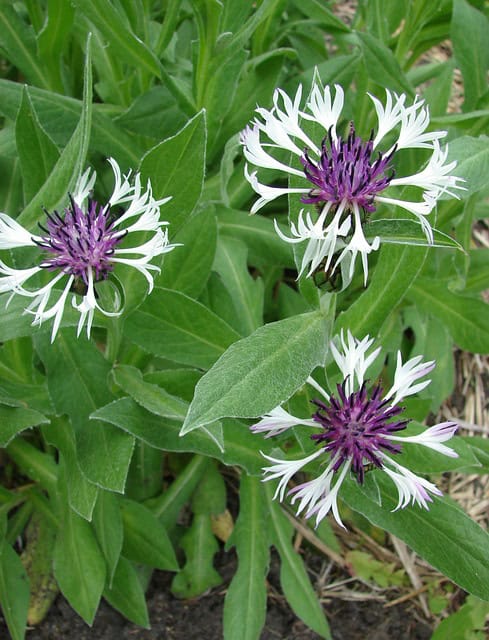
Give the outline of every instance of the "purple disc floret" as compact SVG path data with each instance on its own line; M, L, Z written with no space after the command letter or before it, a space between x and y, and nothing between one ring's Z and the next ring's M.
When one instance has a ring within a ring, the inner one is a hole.
M89 200L86 213L71 197L71 206L66 209L63 218L56 210L53 215L46 212L47 218L46 227L40 227L46 234L38 244L46 250L48 254L40 266L49 270L59 270L79 278L88 286L90 271L95 282L105 279L113 269L112 257L116 246L125 235L125 231L115 230L114 226L115 220L110 213L109 207L98 205L97 201Z
M380 450L396 454L401 452L401 446L387 439L389 435L405 428L409 420L391 421L405 409L397 406L388 406L388 400L382 399L382 389L378 384L374 387L371 394L367 394L365 381L359 391L345 395L345 383L337 385L338 397L330 396L330 406L319 400L312 401L319 408L312 418L320 424L324 431L310 437L325 450L329 452L334 461L333 470L337 471L347 460L351 460L351 469L356 475L359 484L363 483L365 470L363 465L371 463L381 469L384 465L382 459L379 455Z
M373 133L365 143L356 133L352 122L347 140L341 138L333 139L331 128L326 138L322 141L320 157L316 163L311 159L308 149L304 149L304 153L300 160L307 178L314 186L308 195L301 198L302 202L322 205L329 202L335 205L342 203L346 204L348 208L355 204L367 213L375 212L374 199L376 195L386 189L394 176L394 172L389 164L396 148L387 154L377 153L376 159L372 159L373 151Z

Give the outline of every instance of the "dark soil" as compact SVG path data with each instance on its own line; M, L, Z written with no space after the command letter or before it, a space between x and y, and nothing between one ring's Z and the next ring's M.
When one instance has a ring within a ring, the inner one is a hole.
M106 603L102 602L92 627L88 627L71 608L62 596L58 597L45 621L37 627L28 631L27 640L131 640L219 640L223 638L222 619L223 604L227 586L236 568L235 554L221 552L217 557L216 566L223 578L223 584L209 593L192 600L178 600L169 592L173 574L159 571L155 572L148 593L148 605L151 624L151 630L142 629L126 620ZM333 640L428 640L433 632L429 626L416 618L413 606L403 604L385 609L382 602L368 601L353 602L335 599L325 603L324 608L330 623ZM319 640L320 636L309 629L294 615L284 598L280 595L278 561L273 557L269 578L270 595L266 621L260 640ZM0 639L5 640L10 637L0 617Z

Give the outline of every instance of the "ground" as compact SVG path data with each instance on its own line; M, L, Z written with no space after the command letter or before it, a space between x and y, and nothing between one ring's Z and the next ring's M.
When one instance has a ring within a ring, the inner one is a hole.
M103 602L100 607L92 627L87 626L74 612L62 596L58 597L44 622L27 633L27 640L60 640L66 638L78 640L221 640L223 636L222 623L222 609L227 586L236 568L236 559L234 553L220 552L216 558L216 566L224 579L224 584L201 597L191 600L179 600L171 595L169 588L173 574L161 571L155 572L148 594L148 604L152 629L148 630L142 629L124 619L119 613ZM329 619L333 640L429 640L432 632L430 625L419 618L417 607L408 603L386 608L383 601L367 600L348 601L332 598L324 602L324 609ZM279 590L279 567L277 559L273 555L269 581L269 604L265 626L260 640L319 640L320 636L310 630L293 614ZM0 638L8 638L8 632L0 618Z

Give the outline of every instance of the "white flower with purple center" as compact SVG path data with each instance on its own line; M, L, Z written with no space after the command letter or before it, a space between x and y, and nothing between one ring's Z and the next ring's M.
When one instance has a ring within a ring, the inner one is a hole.
M320 267L331 275L339 265L345 266L347 280L352 277L357 256L361 256L365 283L368 275L368 254L381 246L379 236L367 241L362 227L380 203L400 207L417 217L428 243L433 244L433 230L427 218L443 193L456 196L453 190L463 188L458 183L462 179L450 174L457 162L446 163L447 149L440 146L439 140L446 135L445 131L428 132L429 112L422 99L416 98L413 104L406 106L406 96L386 91L386 106L369 94L377 115L377 127L366 140L358 136L352 121L345 137L337 132L344 101L344 92L340 85L322 88L315 80L304 110L301 109L302 88L300 85L293 100L280 88L275 91L272 110L257 107L257 118L240 134L246 161L259 168L276 170L302 179L302 186L286 187L270 186L259 181L257 172L245 167L245 176L260 197L251 208L252 214L279 196L293 193L300 194L303 204L316 206L314 215L303 209L298 213L297 224L290 222L290 238L276 225L277 232L284 241L290 243L308 242L303 256L299 274L311 275ZM404 177L395 177L396 155L406 148L423 148L432 153L425 168L418 173ZM416 186L420 198L414 201L395 198L390 187ZM308 121L315 123L323 132L320 140L313 140L306 132ZM284 150L291 154L290 165L275 158L276 153ZM394 141L386 148L382 143L390 132L395 132Z
M365 376L367 369L379 353L380 348L368 353L373 342L368 336L361 341L356 339L348 332L347 341L342 334L339 349L332 342L332 353L344 379L337 387L335 393L329 394L310 376L307 381L322 397L312 401L316 408L310 419L296 418L281 407L276 408L251 427L252 431L270 437L281 434L293 427L303 425L316 431L310 436L318 448L313 453L299 460L279 459L262 454L273 465L264 467L265 481L279 479L274 497L284 501L288 483L293 476L314 460L324 460L325 469L320 475L299 485L288 491L293 503L298 502L298 514L304 512L307 518L315 516L317 525L331 510L338 524L344 526L339 515L337 499L342 483L349 472L355 476L359 484L363 484L366 468L372 467L384 471L393 481L398 491L399 501L394 511L415 503L427 510L432 499L430 495L442 495L440 490L432 483L401 465L395 458L404 445L419 444L450 457L458 457L457 453L443 443L452 438L458 428L454 422L444 422L428 428L418 435L408 436L397 435L407 427L409 419L399 419L404 408L398 404L405 398L425 388L431 380L417 381L430 373L436 364L432 361L424 363L419 355L403 364L399 353L392 387L385 395L380 384L376 384L368 391Z
M15 294L32 299L25 312L34 314L33 325L40 325L46 320L54 318L51 337L53 341L58 331L68 296L72 293L71 305L80 313L77 332L78 336L85 324L89 337L96 309L106 316L119 316L123 311L120 296L116 296L116 309L106 310L99 304L96 283L107 280L117 264L125 264L135 268L147 279L149 292L153 289L153 273L161 270L152 260L176 247L169 243L168 231L161 229L169 223L160 220L160 207L172 197L154 200L150 182L143 190L139 172L131 179L131 172L123 176L116 161L110 157L109 161L114 174L114 189L106 204L100 204L90 197L95 183L96 174L88 169L78 180L74 193L69 195L69 204L63 213L45 211L47 218L45 225L39 224L41 235L31 233L6 214L0 212L0 249L13 249L21 247L36 247L39 251L38 265L28 268L12 268L0 259L0 293L11 293L8 303ZM47 284L36 286L36 279L43 271L55 274ZM35 284L28 288L27 282Z

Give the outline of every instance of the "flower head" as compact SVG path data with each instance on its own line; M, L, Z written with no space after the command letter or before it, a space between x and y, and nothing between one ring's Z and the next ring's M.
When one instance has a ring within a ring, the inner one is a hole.
M369 351L373 341L367 337L359 341L348 332L347 341L342 334L339 348L332 342L332 354L343 376L334 393L328 394L312 377L307 382L323 396L312 401L316 408L310 419L295 418L279 406L250 428L254 432L265 433L267 437L278 435L295 426L301 425L315 429L311 436L318 449L305 458L291 461L264 456L273 466L264 467L265 480L280 479L276 493L283 501L289 480L306 465L314 460L324 460L325 468L320 475L297 486L289 491L293 503L299 500L298 513L305 511L306 517L316 516L317 524L331 510L337 522L343 526L338 510L337 498L342 482L349 471L361 485L364 481L366 468L373 467L386 472L398 489L399 501L395 510L414 502L427 509L431 498L430 494L442 495L436 486L403 466L395 459L405 444L419 444L450 457L457 457L456 452L443 443L453 436L457 428L456 423L446 422L430 427L420 434L412 436L397 435L407 427L409 419L400 417L405 409L398 404L406 397L424 388L430 381L415 382L430 372L434 366L433 362L422 363L419 355L403 364L399 353L393 387L385 394L380 384L376 384L369 390L365 376L367 369L379 353L379 349Z
M357 255L361 255L365 282L368 274L367 255L381 245L378 236L369 242L363 233L363 224L376 209L378 203L391 204L405 209L416 216L429 242L433 242L432 228L426 218L443 192L455 196L453 190L463 188L457 183L462 179L449 175L457 163L446 163L447 149L440 146L439 140L446 135L445 131L428 132L429 112L422 99L416 98L413 104L406 106L406 96L386 91L385 107L376 97L369 94L377 115L377 126L367 139L360 138L352 122L345 137L338 134L338 125L344 101L343 89L338 85L323 88L315 81L305 108L301 110L302 86L298 89L293 101L280 88L275 91L272 110L257 108L257 118L240 134L246 161L259 168L271 169L302 178L302 182L296 179L294 188L276 187L260 183L257 172L245 168L245 176L260 197L250 210L253 214L267 203L285 194L300 193L303 204L315 206L316 212L313 220L310 212L298 211L298 224L291 223L291 238L280 232L281 239L289 243L307 242L299 274L311 275L323 261L324 271L332 273L344 260L349 266L348 278L352 276ZM426 148L432 153L426 167L417 174L401 178L395 177L396 155L405 148ZM420 189L420 200L408 201L392 198L388 187L408 185ZM306 132L308 120L323 129L322 139L312 140ZM291 162L287 165L274 156L280 149L291 153ZM396 133L395 142L387 148L381 143L392 130Z
M0 260L0 293L9 292L13 295L17 294L32 299L25 311L34 315L33 325L41 325L43 321L53 318L52 341L58 331L68 296L72 293L72 305L79 313L78 336L86 323L88 337L96 308L107 316L116 316L123 312L121 308L111 311L104 309L97 300L96 283L109 278L117 264L122 263L136 268L147 279L150 292L153 286L152 272L160 270L151 260L175 247L168 242L168 231L161 228L168 223L160 221L160 207L171 198L154 200L149 180L145 191L142 187L139 173L131 180L131 172L123 176L115 160L109 159L114 175L114 190L106 204L100 204L90 197L97 176L88 169L79 179L74 194L69 194L69 204L62 213L46 211L46 223L40 225L41 235L32 234L7 215L0 212L0 249L12 249L20 247L36 247L39 251L37 266L24 269L13 268ZM53 276L46 285L27 287L26 282L32 282L42 271L51 272ZM152 237L135 245L130 242L137 236L137 232L149 232ZM59 282L61 290L54 289Z

